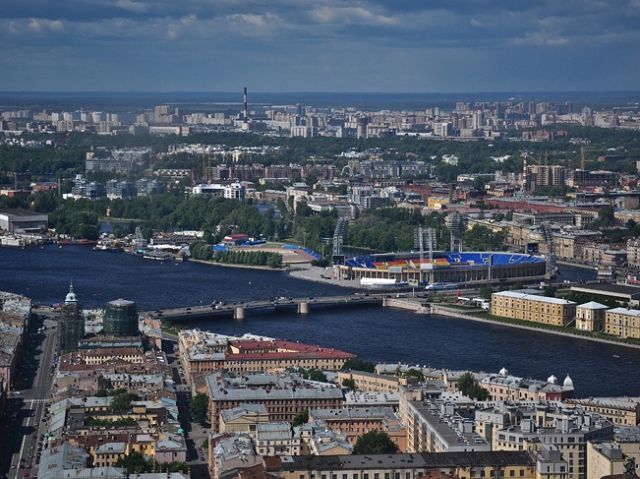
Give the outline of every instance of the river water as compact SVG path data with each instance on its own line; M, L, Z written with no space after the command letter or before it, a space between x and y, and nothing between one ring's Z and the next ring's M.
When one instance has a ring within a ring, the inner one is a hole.
M457 369L497 371L504 366L513 374L543 379L554 373L562 380L568 372L573 379L578 396L605 395L640 395L640 350L449 318L421 316L409 312L378 308L314 312L307 316L288 314L251 316L240 322L228 319L194 322L192 326L227 334L250 332L344 349L372 361L399 362ZM216 267L192 263L161 263L119 253L93 252L90 248L49 246L42 249L0 249L0 289L30 296L36 303L51 304L63 301L71 279L83 307L96 307L120 297L137 301L140 310L208 303L216 299L232 300L263 299L278 296L316 296L346 292L340 287L297 280L284 273Z

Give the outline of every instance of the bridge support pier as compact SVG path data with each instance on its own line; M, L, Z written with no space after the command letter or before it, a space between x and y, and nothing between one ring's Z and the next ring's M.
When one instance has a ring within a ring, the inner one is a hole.
M300 302L299 304L298 302L298 306L297 310L298 314L309 314L310 311L309 304L308 302Z
M243 307L235 307L234 310L234 319L237 320L244 320L245 318L245 308Z

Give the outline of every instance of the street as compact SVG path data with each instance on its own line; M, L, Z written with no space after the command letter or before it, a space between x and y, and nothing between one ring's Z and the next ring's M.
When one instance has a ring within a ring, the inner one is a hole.
M44 418L50 398L53 375L53 364L57 340L57 327L54 321L33 315L29 329L26 334L13 390L10 394L6 413L7 417L0 432L3 438L3 447L0 451L0 471L3 477L11 479L34 476L42 445L42 438L46 428ZM40 330L41 327L45 327L44 331Z

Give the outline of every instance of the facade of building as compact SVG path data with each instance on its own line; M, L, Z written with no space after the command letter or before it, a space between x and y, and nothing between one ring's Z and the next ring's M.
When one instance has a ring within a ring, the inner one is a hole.
M502 291L504 292L493 293L491 301L491 314L497 316L547 324L558 326L564 326L575 318L576 308L576 303L567 300L527 294L509 291Z
M623 338L640 339L640 310L623 308L619 307L606 311L605 320L605 333Z
M596 332L604 330L606 312L609 308L608 306L592 301L587 303L576 306L576 324L575 322L576 329L587 331Z

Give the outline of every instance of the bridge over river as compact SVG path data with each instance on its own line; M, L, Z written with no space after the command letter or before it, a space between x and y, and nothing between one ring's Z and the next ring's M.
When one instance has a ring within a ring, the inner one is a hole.
M218 317L232 317L239 320L243 319L250 313L264 314L284 312L289 313L308 314L315 310L378 306L383 307L393 307L405 309L420 313L426 313L429 309L428 301L424 294L414 296L410 293L388 293L353 294L349 295L295 298L280 298L268 300L257 300L231 303L215 302L210 305L202 305L187 307L172 308L145 312L141 314L173 322L193 320L212 319Z

